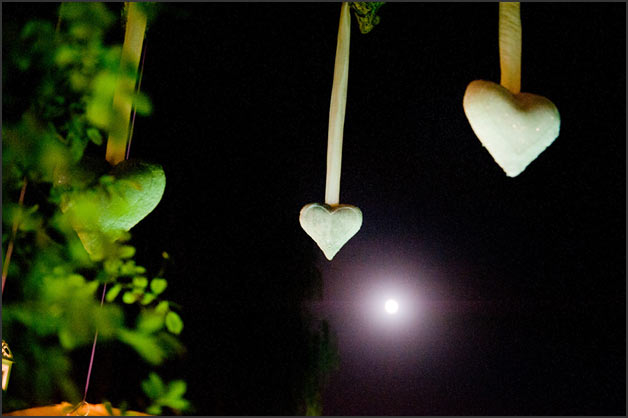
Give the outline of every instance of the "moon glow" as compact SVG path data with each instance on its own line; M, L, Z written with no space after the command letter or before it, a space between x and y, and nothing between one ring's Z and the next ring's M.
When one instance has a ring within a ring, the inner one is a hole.
M393 315L397 313L399 308L399 306L397 301L393 299L388 299L385 303L385 309L388 314Z

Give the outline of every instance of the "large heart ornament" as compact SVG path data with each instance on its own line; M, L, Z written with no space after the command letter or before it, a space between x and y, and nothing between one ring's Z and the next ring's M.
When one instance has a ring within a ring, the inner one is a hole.
M556 139L559 134L560 124L560 115L555 105L545 97L528 93L513 94L509 90L498 84L489 81L475 80L468 85L463 100L464 111L474 132L495 160L499 164L509 177L514 177L521 173L528 165Z
M324 204L312 203L304 206L301 210L299 219L302 227L307 234L314 240L325 255L328 260L332 260L336 254L348 240L356 234L362 225L362 213L360 209L351 205L341 205L331 206Z
M115 177L118 186L113 192L109 192L107 198L103 202L103 211L101 219L103 227L107 229L120 229L128 231L154 210L160 201L165 190L166 179L163 169L160 165L149 163L136 159L130 159L118 163L110 173Z
M157 206L163 195L165 187L165 175L161 166L144 162L139 160L125 160L114 167L110 174L112 181L108 184L100 184L95 187L68 195L61 206L62 212L69 216L72 227L77 233L87 252L94 257L98 258L102 257L108 242L112 242L119 238L124 232L129 230L150 213Z

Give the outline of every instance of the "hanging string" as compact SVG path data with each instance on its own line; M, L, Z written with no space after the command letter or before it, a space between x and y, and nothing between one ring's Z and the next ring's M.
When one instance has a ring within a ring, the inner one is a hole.
M91 353L90 361L88 371L85 388L84 393L83 402L86 402L86 399L88 391L90 380L93 363L95 352L96 345L98 337L98 330L97 328L95 335ZM107 285L105 282L103 289L101 297L100 306L102 308L106 292Z
M8 245L2 272L2 293L3 295L7 275L12 254L14 246L14 242L16 235L21 214L21 212L15 218L12 227L11 239ZM23 179L23 184L21 189L19 198L18 203L20 209L22 208L24 199L25 192L27 184L27 180L26 175Z
M82 401L80 402L65 415L67 416L78 415L85 416L89 415L90 407L86 400L87 395L90 381L92 368L95 355L95 350L97 342L98 336L98 330L97 328L95 335L92 347L90 359L87 376L85 387L84 394ZM106 290L107 285L105 282L103 289L101 297L100 306L102 308L104 301ZM84 407L88 408L83 414L78 412Z
M126 152L125 159L129 158L130 151L134 128L136 113L136 105L134 100L129 137L127 143L127 148ZM147 46L146 40L144 40L144 44L139 77L138 84L136 90L136 97L140 92L141 84L143 76L145 58Z
M97 328L92 346L90 359L85 386L83 399L79 404L68 413L68 415L78 415L77 412L84 406L88 406L88 410L85 414L86 416L89 412L89 405L86 400L88 392L94 360L98 336L98 330ZM129 157L136 112L136 106L134 102L133 107L131 123L126 152L125 157L126 161ZM141 62L141 66L138 83L135 93L139 94L141 86L146 52L146 42L144 39L144 49ZM101 309L103 306L106 292L107 284L105 283L102 291L100 305Z

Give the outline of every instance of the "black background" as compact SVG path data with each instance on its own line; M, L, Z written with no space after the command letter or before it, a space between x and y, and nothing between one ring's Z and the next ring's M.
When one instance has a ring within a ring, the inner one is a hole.
M131 156L161 162L167 175L166 193L158 208L133 230L139 260L146 265L159 264L162 250L173 257L167 271L169 297L183 305L184 341L189 349L173 373L188 380L188 395L201 414L290 414L289 398L302 360L304 327L298 306L304 292L315 280L314 268L322 272L324 302L334 306L358 302L336 299L335 289L361 285L347 272L389 255L406 260L431 255L425 262L439 270L440 301L450 307L437 322L441 343L424 359L387 367L342 346L352 317L326 310L339 343L340 367L331 377L324 398L324 414L393 415L452 414L625 415L625 4L558 4L524 3L521 8L523 31L522 91L543 95L555 103L562 117L560 137L516 178L508 178L476 138L464 114L461 101L467 84L476 78L499 82L497 3L388 3L380 10L381 22L370 34L361 35L353 18L340 202L359 206L364 214L363 228L330 263L301 229L297 219L302 205L323 200L328 116L340 5L336 3L167 4L148 30L142 89L153 101L154 113L136 121ZM95 367L94 376L106 376L106 357Z

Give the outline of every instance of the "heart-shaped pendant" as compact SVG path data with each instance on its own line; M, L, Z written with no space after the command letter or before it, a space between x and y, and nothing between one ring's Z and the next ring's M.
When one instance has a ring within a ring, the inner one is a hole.
M115 179L108 185L100 184L95 187L66 196L61 206L62 212L68 215L73 228L77 233L85 249L93 257L100 259L103 255L108 242L114 241L152 212L162 198L165 188L165 175L161 166L144 162L139 160L125 160L115 166L109 174Z
M311 203L304 206L301 210L299 219L302 227L307 234L314 240L325 255L328 260L331 260L347 241L358 232L362 224L362 213L360 209L351 205L344 205L330 206L325 204Z
M130 159L121 162L114 167L111 173L116 179L118 186L113 193L109 193L102 219L103 226L108 229L120 229L128 231L153 211L161 199L165 190L166 179L163 169L160 165L148 163L137 159Z
M513 94L503 86L489 81L475 80L468 85L463 100L464 111L474 132L495 160L499 164L509 177L514 177L521 173L528 165L556 139L559 134L560 124L560 115L555 105L545 97L528 93Z

